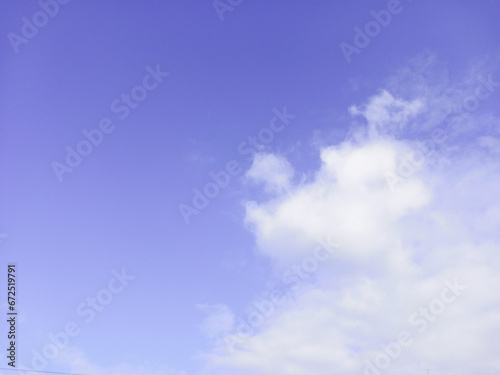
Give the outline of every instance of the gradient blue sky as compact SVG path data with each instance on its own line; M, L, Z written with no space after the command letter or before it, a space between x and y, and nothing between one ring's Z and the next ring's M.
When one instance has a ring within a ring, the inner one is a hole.
M499 82L500 2L492 0L400 1L401 10L348 64L339 46L343 41L352 45L356 26L362 28L374 18L369 11L387 9L387 1L329 1L325 0L243 1L220 19L211 1L72 1L60 6L58 13L16 52L9 39L9 33L21 34L23 16L30 20L41 7L36 1L3 1L0 7L0 174L0 232L7 235L0 244L1 264L17 263L19 282L18 363L31 368L34 349L39 351L49 342L48 333L61 331L69 320L78 322L83 331L44 370L100 374L152 374L158 365L157 374L283 374L328 373L322 359L278 369L230 354L221 361L213 355L220 343L209 334L210 316L241 316L252 300L276 283L275 279L294 259L283 256L284 238L269 239L267 230L296 233L308 226L280 225L278 214L265 219L244 202L255 201L258 207L278 207L317 181L314 177L331 159L319 160L323 150L337 147L339 161L351 154L341 143L365 138L359 149L371 144L363 134L368 128L390 139L397 148L428 136L433 129L489 75ZM483 198L469 203L468 189L456 193L457 206L443 204L442 210L460 218L471 212L478 215L495 202L494 190L479 192L473 189L498 184L498 92L494 92L464 119L465 126L446 142L445 153L410 178L420 179L438 198L454 180L458 185L468 169L490 171L476 179L469 193ZM97 128L102 118L110 118L116 128L60 183L51 164L65 161L67 145L74 148L84 138L81 131ZM242 170L188 225L179 212L179 204L191 205L194 189L202 189L211 179L209 173L223 170L230 160L237 161ZM75 312L78 305L107 286L115 271L125 270L136 277L89 325ZM148 67L158 67L169 74L123 121L110 109L111 103L141 83ZM284 109L296 116L262 151L261 163L237 152L240 143L267 127L276 110ZM486 217L481 236L464 239L462 244L484 242L498 250L498 238L490 228L499 222L497 210ZM500 367L492 352L471 357L484 375L497 374ZM338 374L363 373L363 360L338 366ZM432 244L441 243L429 222L418 227ZM455 365L436 359L442 374L450 374ZM402 358L408 375L423 369ZM328 291L335 279L331 276L315 287ZM390 228L406 233L396 222L408 220L397 216ZM397 109L380 118L388 104ZM433 365L431 356L421 355L422 361ZM365 237L361 223L355 236ZM369 356L370 349L351 349ZM499 265L485 255L482 262ZM495 316L496 342L500 324ZM337 241L349 247L349 237ZM440 215L424 213L421 219ZM334 233L326 228L317 235ZM360 268L371 275L368 264ZM298 307L286 306L284 314ZM387 372L403 369L392 365ZM292 164L296 177L288 175ZM456 161L450 169L442 166ZM494 178L492 185L482 183Z

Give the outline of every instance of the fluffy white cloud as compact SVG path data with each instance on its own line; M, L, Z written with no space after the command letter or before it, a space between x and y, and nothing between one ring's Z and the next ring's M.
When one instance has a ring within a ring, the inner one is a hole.
M467 143L449 138L432 152L424 155L418 169L401 180L396 189L390 189L386 174L398 174L400 164L415 152L414 144L391 135L400 130L413 115L432 117L421 99L405 100L383 90L363 107L351 107L351 114L364 116L368 122L367 136L320 149L321 166L310 180L292 185L287 177L286 189L266 189L274 193L266 202L247 202L245 222L254 235L260 252L274 261L279 270L305 258L318 238L332 237L340 246L337 252L314 273L286 304L276 308L254 335L241 340L233 352L224 352L222 343L206 356L210 373L247 375L274 374L367 374L423 374L426 368L434 368L438 374L500 374L500 358L497 353L500 324L500 279L497 275L500 265L500 203L497 197L500 190L500 165L496 140L480 127ZM258 168L253 165L250 173L255 181L272 181L268 168ZM292 170L280 157L280 165Z
M406 179L395 192L388 189L386 173L397 173L397 156L407 148L403 143L386 140L369 141L359 144L347 141L338 146L327 147L321 151L322 166L315 176L312 182L295 187L292 194L258 205L254 202L247 203L246 223L254 230L260 249L265 253L277 259L287 260L293 257L305 255L317 238L331 236L335 238L337 242L351 245L342 249L346 256L357 258L383 251L395 240L394 234L397 230L395 223L400 218L425 204L430 200L430 193L421 181L415 178Z

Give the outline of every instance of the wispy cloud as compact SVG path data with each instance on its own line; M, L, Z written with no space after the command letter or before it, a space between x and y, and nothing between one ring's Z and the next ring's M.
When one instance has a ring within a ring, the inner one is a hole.
M254 156L252 165L248 171L246 172L244 177L249 181L262 185L265 191L269 193L282 193L286 191L290 188L291 180L294 175L294 170L290 163L283 157L278 155L272 154L259 153Z

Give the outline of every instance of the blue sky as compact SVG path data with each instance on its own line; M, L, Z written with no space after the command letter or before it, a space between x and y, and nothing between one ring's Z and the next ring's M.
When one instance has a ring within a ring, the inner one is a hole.
M500 146L498 98L500 89L499 1L330 1L322 0L258 1L39 1L3 2L0 6L0 174L0 257L4 268L15 262L18 276L17 367L85 374L112 375L334 374L424 374L429 367L436 374L499 373L497 346L500 326L498 288L500 206L497 199ZM423 319L420 308L440 313ZM74 337L61 334L68 326ZM59 348L50 340L59 336Z

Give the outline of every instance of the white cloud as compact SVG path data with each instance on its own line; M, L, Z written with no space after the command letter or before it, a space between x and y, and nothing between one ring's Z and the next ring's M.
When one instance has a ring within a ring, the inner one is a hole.
M369 99L368 103L364 106L351 106L348 111L353 115L361 115L366 118L368 125L368 130L371 137L382 134L394 134L396 130L402 130L407 124L409 120L421 112L425 107L423 99L419 98L410 101L406 101L402 99L396 98L388 91L384 90Z
M500 280L497 276L500 265L500 203L497 197L500 190L500 165L497 142L476 126L476 135L465 144L450 139L432 155L435 161L445 157L448 163L430 162L400 183L395 192L387 186L386 171L395 173L401 157L412 151L412 145L392 135L417 115L425 119L432 117L421 100L403 100L383 90L363 107L351 107L352 114L365 116L370 130L367 137L355 141L351 139L320 149L321 165L311 180L293 185L288 177L285 189L269 189L270 174L266 168L253 167L252 176L274 193L266 202L247 202L245 222L255 236L259 250L281 268L307 255L317 238L330 236L341 245L337 254L322 265L313 283L297 291L295 299L270 318L255 335L246 339L231 354L218 347L206 355L208 367L214 374L258 375L263 374L303 375L308 374L377 374L365 369L365 360L374 361L389 343L397 341L399 335L406 330L412 343L403 349L380 374L422 374L423 366L435 369L436 373L497 375L500 371L500 361L496 351L500 326ZM449 283L463 285L467 290L453 289ZM280 165L289 165L280 157Z
M288 190L292 179L294 175L294 170L288 161L283 157L279 155L260 153L255 154L251 168L246 172L245 177L248 180L255 183L263 185L265 191L271 193L281 193Z
M294 192L285 199L281 198L259 205L253 202L247 204L246 222L254 231L260 248L267 255L284 260L294 256L303 256L318 237L333 236L340 243L350 243L350 247L343 250L351 257L363 257L381 251L393 241L394 224L397 219L426 203L429 199L429 192L418 179L407 179L395 193L387 188L386 172L395 172L397 152L406 148L403 143L377 140L358 145L347 141L336 147L325 148L321 152L322 165L312 182L294 187Z

